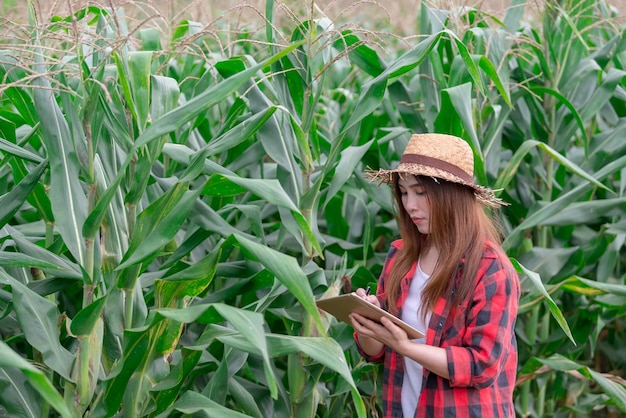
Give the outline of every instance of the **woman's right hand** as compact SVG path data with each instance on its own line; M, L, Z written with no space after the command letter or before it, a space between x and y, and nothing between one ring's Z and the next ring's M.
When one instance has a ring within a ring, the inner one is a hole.
M371 356L375 356L380 354L384 348L384 344L376 339L377 332L374 330L379 330L384 327L356 313L350 313L350 319L353 327L356 332L359 344L365 353ZM358 288L353 293L364 300L380 308L381 306L380 302L377 296L369 294L369 292L362 288Z
M354 293L359 297L372 304L380 308L381 306L380 301L379 301L377 296L369 294L366 290L362 288L357 288Z

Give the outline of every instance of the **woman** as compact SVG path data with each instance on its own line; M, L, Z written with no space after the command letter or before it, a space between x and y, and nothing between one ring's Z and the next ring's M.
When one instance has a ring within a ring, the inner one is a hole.
M384 362L383 389L383 417L514 417L513 393L517 366L517 349L514 328L520 292L518 275L501 247L496 225L486 213L485 206L499 207L502 203L491 190L473 183L473 156L471 148L464 140L453 136L437 134L412 135L397 168L368 173L370 177L392 185L397 208L401 239L392 243L374 296L362 289L355 290L357 295L393 313L416 328L424 330L425 338L411 341L402 329L385 319L378 323L355 313L350 314L358 349L367 361Z

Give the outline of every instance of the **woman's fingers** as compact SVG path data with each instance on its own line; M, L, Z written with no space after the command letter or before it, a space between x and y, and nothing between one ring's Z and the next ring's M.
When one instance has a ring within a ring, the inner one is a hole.
M380 303L377 297L377 296L369 294L366 290L362 288L357 288L354 292L356 295L370 303L378 307L380 307Z
M353 324L353 328L360 334L372 337L376 335L380 328L384 328L382 326L371 320L359 314L355 313L351 313L350 316Z
M408 337L406 332L401 328L394 323L390 319L383 317L382 319L381 317L381 322L384 326L394 338L394 339L398 340L407 339Z

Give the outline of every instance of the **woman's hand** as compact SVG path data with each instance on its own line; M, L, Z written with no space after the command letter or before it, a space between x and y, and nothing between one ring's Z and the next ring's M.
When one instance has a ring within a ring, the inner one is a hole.
M369 319L357 313L350 313L351 323L358 336L359 342L364 350L369 354L374 355L382 350L384 345L386 345L397 351L404 343L411 343L408 338L406 332L397 326L391 321L384 317L380 323ZM357 296L370 303L380 308L381 304L377 296L368 294L370 293L361 287L354 292Z
M358 288L354 293L354 294L368 302L380 308L381 306L380 301L379 301L377 296L369 294L369 287L368 285L368 290L366 290L362 288Z
M364 352L371 356L378 356L384 349L384 344L372 337L376 333L367 329L370 328L363 324L363 321L368 320L360 315L353 312L350 316L351 323L357 335L357 341ZM372 304L380 308L381 306L377 296L369 294L369 286L367 290L359 287L354 293L355 295Z
M404 330L397 326L392 321L385 317L381 318L381 324L366 318L356 313L351 313L350 316L352 324L359 337L359 341L365 350L366 345L361 341L367 341L369 346L375 352L375 347L379 347L379 351L382 350L382 346L385 345L402 355L422 364L424 367L441 376L447 379L450 377L446 350L443 348L428 345L411 341Z
M369 319L357 313L350 313L351 323L357 335L360 346L367 354L374 356L381 353L385 345L400 354L420 363L426 368L449 380L449 373L447 355L445 349L411 341L404 330L385 317L381 318L380 323ZM369 295L364 289L357 289L356 295L380 307L378 297Z
M385 322L376 322L356 313L352 313L350 316L353 327L359 335L376 340L393 348L395 345L396 340L408 340L407 333L384 317ZM357 296L370 303L380 308L381 304L377 296L369 294L369 286L368 289L359 288L354 292Z
M352 325L359 337L360 342L362 337L374 340L395 350L401 353L406 349L408 344L412 344L405 331L396 325L388 318L382 317L380 323L369 319L357 313L351 313L350 317Z

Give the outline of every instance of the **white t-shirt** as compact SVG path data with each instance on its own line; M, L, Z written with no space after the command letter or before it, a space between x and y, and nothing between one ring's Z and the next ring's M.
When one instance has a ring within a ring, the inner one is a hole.
M418 363L410 359L405 357L404 360L405 371L403 380L401 400L404 418L409 418L414 417L422 386L422 375L423 367ZM425 285L430 276L423 272L418 264L414 276L409 289L409 293L404 303L401 319L415 328L426 333L428 320L430 315L429 313L425 323L422 319L422 316L418 309L420 305L422 292ZM414 342L425 343L425 337L418 339L413 339Z

